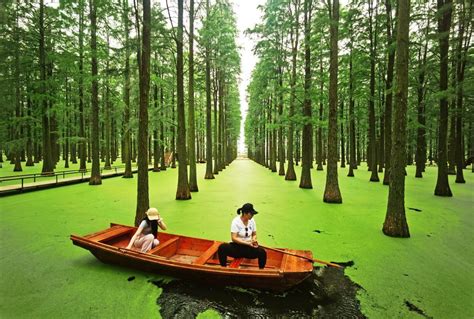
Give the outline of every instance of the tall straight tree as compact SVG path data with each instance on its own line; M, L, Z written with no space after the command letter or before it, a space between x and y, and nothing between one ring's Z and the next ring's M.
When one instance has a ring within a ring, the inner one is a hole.
M211 79L210 54L209 41L210 41L209 36L206 38L205 49L205 58L206 80L206 168L205 179L214 179L212 157L212 138L211 115ZM209 19L209 0L206 0L206 23Z
M187 168L186 141L185 113L184 100L183 60L183 0L178 0L178 18L177 43L177 62L176 67L177 73L177 102L178 124L177 149L179 158L178 177L178 182L176 196L176 200L184 200L191 199L190 189L188 181Z
M416 164L416 170L415 177L421 178L422 174L425 170L426 154L426 136L425 138L426 130L425 128L426 124L425 103L426 97L426 83L425 79L428 47L428 42L429 18L428 20L428 24L426 28L425 38L425 42L423 50L420 48L418 52L418 60L419 68L418 72L417 105L418 114L417 115L418 122L417 135L417 148L415 156Z
M448 62L449 40L449 33L451 25L452 8L452 4L451 0L437 0L438 30L440 57L440 68L439 85L441 93L439 102L440 108L438 134L438 162L437 160L438 170L437 181L434 194L438 196L446 196L451 197L452 193L450 188L448 179L447 156L447 140L448 118L448 99L447 95L448 83Z
M139 79L140 98L139 99L139 117L138 140L138 155L137 162L138 166L137 189L137 202L135 220L135 225L139 225L149 207L148 165L148 108L149 96L150 74L150 63L151 47L150 43L151 23L151 9L150 0L143 0L143 24Z
M89 185L100 185L101 183L99 151L99 112L98 89L98 72L97 49L97 25L96 4L96 0L90 0L89 4L90 12L90 19L91 37L90 41L91 53L91 74L92 78L91 97L92 128L91 132L92 152L92 164L91 175Z
M397 46L396 57L396 82L397 88L395 92L394 117L392 141L390 179L386 217L383 226L383 233L392 237L410 237L409 230L405 214L405 204L404 200L405 190L406 135L407 120L408 80L409 40L409 24L410 0L398 0Z
M311 172L311 168L313 148L312 138L313 132L311 121L311 92L310 94L311 86L311 52L310 48L311 36L310 37L311 30L311 26L312 0L304 0L304 29L305 43L304 47L305 51L305 66L304 89L304 96L303 111L304 123L302 139L302 168L299 188L312 189Z
M84 118L84 11L85 7L84 0L79 0L79 36L79 79L78 83L79 97L79 139L80 137L79 146L80 170L86 170L86 141L84 123L85 119Z
M463 136L463 95L464 77L467 58L467 53L470 47L470 41L472 34L472 27L470 29L470 24L472 25L472 1L469 7L469 17L466 16L466 5L464 1L462 1L458 6L459 15L458 24L458 44L456 52L457 57L456 74L456 120L455 149L456 171L456 183L465 183L463 172L464 165ZM468 33L466 40L464 34L466 30Z
M355 104L354 97L354 91L353 84L354 80L353 69L353 19L352 14L349 14L349 32L350 36L349 49L350 50L349 55L349 166L348 177L354 177L354 171L357 167L356 159L355 130L355 115L354 108Z
M375 25L374 27L374 9L373 0L369 0L369 26L370 48L370 86L369 109L369 151L368 158L371 160L367 162L369 162L371 173L370 181L378 182L379 180L377 169L377 159L376 136L375 104L375 75L376 41L376 37L374 34Z
M19 21L19 0L16 1L15 16L14 38L15 44L15 116L19 121L21 117L21 108L20 75L20 48ZM17 125L14 127L15 133L15 160L14 171L22 171L21 162L21 148L20 143L18 143L20 137L21 129L21 125Z
M50 134L50 128L48 114L48 101L46 93L46 59L45 44L44 5L44 0L40 0L39 17L39 52L40 74L41 84L40 89L41 93L42 115L42 126L43 148L42 150L43 154L43 159L42 174L48 174L52 173L54 169L53 164L51 149Z
M188 88L188 117L189 115L188 121L189 125L188 132L189 164L190 166L189 179L189 187L191 192L197 192L198 188L196 172L196 152L195 147L196 143L195 132L195 123L194 100L194 0L190 0L189 15L189 53L188 57L189 65L189 75L188 79L189 83Z
M123 148L124 157L125 165L125 170L123 178L133 178L131 166L131 151L130 116L130 56L129 27L129 7L128 0L123 0L122 7L123 5L123 20L125 40L124 46L125 48L125 59L124 82L124 103L125 107L124 112L124 121L123 125L124 129Z
M296 79L297 59L299 35L299 30L300 0L292 0L289 4L292 20L292 24L290 33L290 37L292 52L292 67L290 88L291 86L290 99L289 120L290 122L288 132L288 146L287 151L288 165L285 180L296 180L296 176L294 168L294 124L294 113L296 96ZM293 2L294 8L291 7L291 2Z
M327 168L326 183L323 200L328 203L342 203L342 198L338 184L337 159L337 131L338 127L337 120L338 90L338 38L339 16L339 0L333 0L332 5L330 0L328 2L330 21L330 62L329 71L330 75L329 90L328 146L328 153Z
M383 184L389 186L391 148L392 138L392 87L395 57L395 50L392 45L394 40L393 29L391 0L385 0L385 4L387 17L386 16L387 38L388 58L386 76L385 110L384 115L384 148L385 166Z

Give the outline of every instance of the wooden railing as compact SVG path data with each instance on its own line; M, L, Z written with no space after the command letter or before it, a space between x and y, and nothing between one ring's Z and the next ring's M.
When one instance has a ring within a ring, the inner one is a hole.
M57 185L60 176L64 179L67 175L81 174L81 180L84 179L84 175L90 172L92 169L78 170L70 170L54 172L42 174L42 173L15 175L10 176L0 177L0 183L10 181L21 180L21 187L23 190L25 180L32 180L35 182L40 179L44 179L54 177ZM114 166L109 169L106 169L106 171L115 171L115 174L117 174L119 169L125 168L125 165L121 165L119 166ZM100 175L105 170L104 168L100 168Z

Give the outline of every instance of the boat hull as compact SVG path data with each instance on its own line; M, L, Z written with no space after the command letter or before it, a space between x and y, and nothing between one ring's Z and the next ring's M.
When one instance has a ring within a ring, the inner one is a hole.
M227 267L222 267L215 264L197 264L181 262L164 256L159 256L147 253L143 253L118 247L98 241L94 241L91 235L83 237L79 236L71 235L71 239L73 244L88 250L98 259L103 262L137 269L148 272L176 277L203 282L207 284L237 286L255 288L264 290L285 291L303 281L312 274L312 266L305 265L299 269L291 269L285 270L283 266L260 270L256 267L235 268ZM214 241L214 246L220 243ZM285 257L286 262L289 259Z

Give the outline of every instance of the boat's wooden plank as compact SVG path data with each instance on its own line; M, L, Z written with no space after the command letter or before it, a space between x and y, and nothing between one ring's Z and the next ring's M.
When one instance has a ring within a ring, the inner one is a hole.
M111 230L93 237L91 237L88 239L95 241L102 241L111 239L117 237L121 236L129 232L130 232L131 229L130 228L118 227L116 228Z
M149 251L148 253L157 255L160 251L178 241L179 239L179 237L173 237L162 243L161 243L157 246Z
M221 243L219 242L214 241L210 248L209 248L200 256L194 261L194 264L200 264L200 265L204 264L215 254L219 247Z
M243 262L244 258L236 258L230 263L229 267L232 268L239 268L240 264Z
M258 265L254 263L250 262L250 260L248 259L244 259L240 265L241 266L249 267L253 267L258 268ZM219 260L215 259L209 259L206 263L206 264L211 265L220 265L220 264ZM280 267L278 267L268 265L265 265L265 269L275 269ZM247 261L249 262L246 262Z

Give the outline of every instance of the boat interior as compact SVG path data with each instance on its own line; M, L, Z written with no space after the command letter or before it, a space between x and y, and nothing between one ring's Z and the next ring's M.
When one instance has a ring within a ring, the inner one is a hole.
M214 266L219 266L217 251L221 242L203 239L175 235L164 232L158 232L159 245L151 249L148 253L175 261L188 264ZM116 247L125 248L128 244L135 231L135 228L118 225L113 225L105 231L87 236L87 239ZM235 259L228 257L228 267L243 269L258 269L257 259L247 259L243 258ZM286 255L276 251L267 250L267 263L264 269L279 269Z

